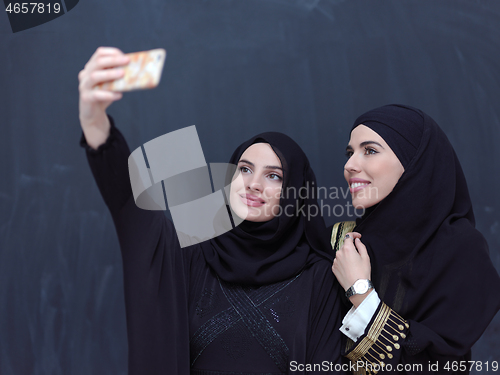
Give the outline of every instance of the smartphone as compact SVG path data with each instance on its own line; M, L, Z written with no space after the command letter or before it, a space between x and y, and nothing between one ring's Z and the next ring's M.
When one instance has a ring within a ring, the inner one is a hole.
M95 86L100 89L120 92L143 89L150 89L155 87L159 84L165 59L166 59L166 50L159 48L161 49L156 49L126 54L130 58L130 62L124 68L125 75L122 78L112 81L99 84Z

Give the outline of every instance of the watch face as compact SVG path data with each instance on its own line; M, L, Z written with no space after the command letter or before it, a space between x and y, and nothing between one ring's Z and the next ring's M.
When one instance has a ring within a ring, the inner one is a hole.
M354 285L354 289L356 294L363 294L367 292L369 286L368 284L368 280L357 280Z

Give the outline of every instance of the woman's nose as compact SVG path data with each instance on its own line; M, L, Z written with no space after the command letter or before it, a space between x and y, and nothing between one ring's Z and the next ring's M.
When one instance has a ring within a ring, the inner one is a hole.
M356 155L352 155L348 160L345 165L344 168L347 172L355 173L360 171L360 167L356 157L354 156Z
M262 184L260 180L260 177L255 175L254 173L250 179L249 179L247 187L248 189L258 191L262 191Z

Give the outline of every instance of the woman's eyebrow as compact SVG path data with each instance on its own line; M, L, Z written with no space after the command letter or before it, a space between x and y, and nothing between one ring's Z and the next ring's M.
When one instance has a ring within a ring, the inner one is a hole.
M379 143L375 141L365 141L361 143L360 142L360 147L362 147L366 146L370 144L374 144L377 145L383 149L385 148ZM353 147L351 145L347 145L346 150L347 151L353 151Z
M238 164L240 163L244 163L248 164L252 166L256 166L251 162L249 161L244 159L240 159L238 163Z
M268 169L274 169L281 170L283 173L284 169L282 167L276 166L266 166L263 168Z
M360 147L363 147L370 144L374 144L377 145L383 149L385 148L379 143L375 141L365 141L361 143L360 142Z
M264 169L277 169L283 171L285 170L282 167L269 165L268 166L264 166ZM254 163L253 163L249 161L244 159L240 159L238 163L244 163L249 165L253 167L255 167Z

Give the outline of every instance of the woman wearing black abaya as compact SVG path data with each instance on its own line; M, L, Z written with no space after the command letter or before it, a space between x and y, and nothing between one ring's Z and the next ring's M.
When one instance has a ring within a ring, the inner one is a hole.
M340 289L330 269L333 258L329 254L326 228L320 216L307 217L305 213L318 211L315 200L285 193L316 185L315 178L306 156L294 141L281 133L263 133L244 143L236 149L229 162L238 165L240 175L231 186L230 200L233 211L240 217L246 219L240 226L214 239L181 249L172 223L160 212L141 210L135 204L129 180L127 160L130 152L124 138L104 111L111 102L121 98L121 94L95 89L96 85L124 75L117 67L126 63L127 59L118 49L102 48L96 52L80 75L80 119L84 135L82 140L92 172L113 218L122 251L129 352L129 374L195 374L199 375L238 374L339 373L334 366L340 364L340 313L338 293ZM277 214L280 206L283 212L294 214Z
M375 370L398 373L468 373L470 364L463 362L471 359L471 348L484 331L500 307L500 279L490 260L487 243L482 235L476 230L472 206L461 166L447 137L430 117L418 109L401 105L388 105L365 113L355 121L347 151L348 158L344 173L350 187L354 206L367 209L363 217L357 220L355 229L345 237L340 233L347 223L334 227L332 244L338 251L332 269L354 305L345 318L341 329L350 339L343 354L353 361L362 361L370 374Z

